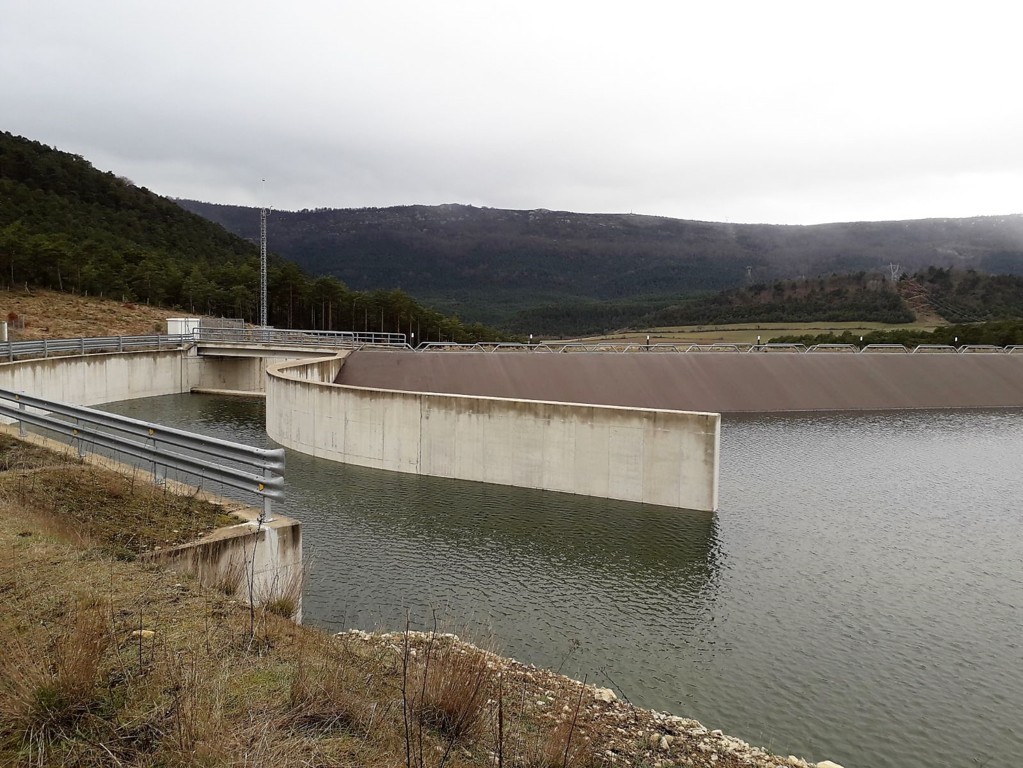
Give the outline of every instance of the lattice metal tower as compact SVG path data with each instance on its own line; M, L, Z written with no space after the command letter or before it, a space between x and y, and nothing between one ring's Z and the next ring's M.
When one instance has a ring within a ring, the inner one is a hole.
M267 222L268 211L265 204L261 207L260 215L260 327L264 328L268 326L267 315ZM265 178L264 181L264 193L265 191Z

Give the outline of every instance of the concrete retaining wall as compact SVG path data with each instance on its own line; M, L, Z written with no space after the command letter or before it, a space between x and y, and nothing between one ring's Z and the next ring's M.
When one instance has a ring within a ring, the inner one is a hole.
M331 460L390 470L574 493L692 509L713 510L717 508L720 417L716 414L483 397L471 397L343 386L331 383L345 362L339 358L270 366L267 381L267 432L273 439L288 447Z
M31 393L35 396L83 405L87 405L188 392L194 388L260 392L264 390L266 366L292 359L288 357L214 357L198 356L194 349L188 350L147 351L45 358L0 363L0 388Z
M188 391L191 369L183 363L183 353L179 350L170 350L59 357L0 363L0 387L11 390L24 391L38 397L85 405L163 395Z
M204 584L212 586L245 602L249 601L249 577L252 577L252 599L254 605L288 605L293 619L301 624L301 602L304 573L301 530L299 522L285 517L276 517L261 527L251 521L220 529L199 541L147 554L143 558L195 576Z

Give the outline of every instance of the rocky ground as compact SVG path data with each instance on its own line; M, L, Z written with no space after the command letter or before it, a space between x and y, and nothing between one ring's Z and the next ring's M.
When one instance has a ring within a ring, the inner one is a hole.
M636 707L619 699L612 690L590 686L551 671L484 651L520 710L518 714L541 728L556 729L559 725L574 722L595 746L594 757L604 765L679 768L843 768L832 761L812 763L794 756L781 757L715 730L710 730L696 720ZM410 638L411 655L422 655L426 646L436 643L452 644L479 651L476 647L451 634L437 635L419 632L374 634L351 629L341 635L356 638L367 644L385 646L398 655L405 652L406 637ZM487 704L494 709L497 703L492 699Z

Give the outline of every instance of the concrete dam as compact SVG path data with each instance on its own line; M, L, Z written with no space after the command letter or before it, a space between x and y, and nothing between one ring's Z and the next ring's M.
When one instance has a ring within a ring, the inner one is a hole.
M1023 354L763 353L575 353L571 354L446 352L429 354L366 349L350 355L334 380L340 385L409 391L684 411L700 411L717 413L1009 407L1023 407Z
M720 413L956 408L1023 407L1023 354L691 353L687 354L623 353L554 354L524 351L504 353L360 349L345 356L270 366L267 375L267 428L271 437L289 447L336 461L398 471L583 494L681 508L715 511L718 505Z
M173 349L27 360L0 364L4 386L47 398L85 404L208 389L267 392L266 432L284 446L326 459L387 470L580 494L679 508L713 511L718 505L720 414L746 412L1023 407L1023 354L986 352L976 354L653 352L563 354L521 349L511 352L419 351L365 347L350 351L275 348L265 344L236 346L208 342Z

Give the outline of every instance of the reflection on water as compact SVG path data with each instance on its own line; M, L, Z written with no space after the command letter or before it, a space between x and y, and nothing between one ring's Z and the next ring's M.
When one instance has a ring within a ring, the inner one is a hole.
M306 618L327 627L399 628L409 613L415 626L431 626L434 612L444 627L492 637L502 652L622 690L635 703L685 714L772 749L857 766L1011 765L1023 751L1018 715L1023 709L1023 531L1022 414L1015 412L853 414L726 418L722 430L721 511L713 515L558 494L380 472L287 453L287 501L277 508L302 520L311 576L306 598ZM187 395L117 404L117 412L265 446L262 402Z

